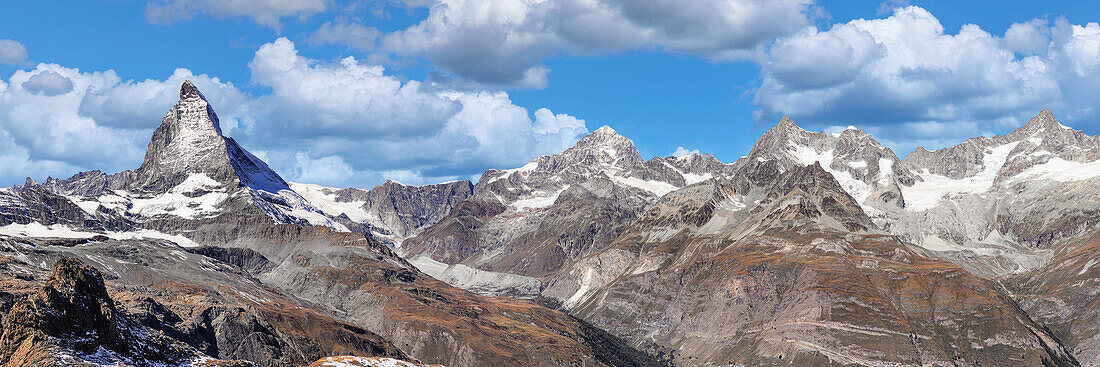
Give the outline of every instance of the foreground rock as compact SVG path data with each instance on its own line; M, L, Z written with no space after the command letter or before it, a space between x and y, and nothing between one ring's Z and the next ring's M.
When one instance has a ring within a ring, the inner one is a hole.
M31 292L18 290L42 284L46 279L33 264L50 264L60 259L77 258L100 269L113 298L114 310L138 328L168 337L177 344L214 358L250 361L260 366L294 366L307 364L319 358L337 354L352 354L408 358L404 353L378 335L315 310L316 306L288 296L262 284L237 266L209 257L189 253L184 249L165 241L138 240L124 241L85 241L76 247L44 239L0 239L7 260L1 263L0 279L5 285L4 299L23 299ZM87 342L93 344L101 340L93 339Z
M4 320L4 330L0 340L0 360L7 366L84 366L113 365L142 366L158 364L166 365L215 366L249 366L253 364L241 361L231 362L213 360L185 344L172 339L155 330L143 327L119 311L108 294L101 275L98 271L75 259L65 258L54 263L52 275L41 288L13 306Z

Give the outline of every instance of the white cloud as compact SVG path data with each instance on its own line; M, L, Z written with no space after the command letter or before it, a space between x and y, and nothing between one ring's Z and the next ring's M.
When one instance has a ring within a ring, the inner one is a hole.
M321 27L312 34L309 39L310 43L314 45L345 45L363 51L373 51L377 38L381 36L381 32L375 28L356 23L343 19L338 20L324 23Z
M384 67L364 64L351 57L335 62L324 62L299 55L294 43L284 37L260 47L250 65L255 82L272 90L271 94L259 98L250 104L255 123L248 133L238 137L252 146L263 147L271 165L289 174L292 180L317 179L328 185L341 185L400 176L403 182L418 183L476 175L488 168L519 166L535 156L562 150L572 145L586 130L584 121L564 114L555 114L544 108L533 112L513 104L505 92L450 90L417 81L404 81L386 74Z
M682 157L694 154L696 155L700 154L700 151L696 149L694 150L689 150L681 146L678 146L674 152L672 154L673 157Z
M283 37L273 42L261 46L250 65L254 82L273 88L272 94L264 97L258 107L266 110L263 114L275 117L272 121L267 121L265 130L256 131L257 134L277 133L301 138L328 136L365 136L383 138L429 134L442 128L448 117L456 113L461 106L454 102L429 91L418 81L403 82L398 78L386 75L382 66L360 64L354 57L348 57L335 63L325 63L299 56L294 43Z
M295 155L295 160L292 171L285 173L299 181L312 183L313 182L341 182L354 175L355 171L338 156L327 156L314 159L304 152L297 152Z
M277 30L281 28L280 19L284 17L298 17L303 19L327 9L327 0L234 0L230 1L216 0L160 0L148 2L144 16L150 23L159 24L168 24L193 19L197 14L204 13L218 18L241 17L247 17L262 25L270 27Z
M6 39L0 39L0 63L13 65L25 62L28 58L28 54L24 45L17 41Z
M79 107L79 113L95 120L98 125L108 127L123 129L150 129L155 128L168 109L178 101L179 89L184 80L191 80L202 90L204 95L216 109L224 133L231 134L237 129L252 124L248 108L248 97L231 83L223 82L218 78L205 75L194 75L190 70L180 68L176 70L164 80L152 79L141 81L122 81L114 76L111 83L91 86L84 94Z
M1042 19L1034 19L1028 22L1012 24L1006 32L1003 38L1004 44L1007 49L1018 53L1033 54L1042 52L1049 46L1050 30L1046 20Z
M431 4L427 19L406 29L385 35L381 41L382 50L404 55L424 56L435 64L462 77L485 83L539 88L545 86L548 69L541 65L542 60L560 53L612 52L642 48L653 48L720 59L748 58L757 55L774 37L794 32L808 25L807 13L811 0L701 0L697 1L657 0L644 2L609 0L570 0L552 1L530 0L442 0Z
M835 25L827 30L810 29L776 41L769 50L762 68L762 83L754 98L758 106L757 119L772 121L787 113L802 125L817 127L854 123L876 129L885 140L899 142L899 147L915 147L915 141L936 142L930 137L910 135L932 126L951 126L943 136L959 136L957 143L963 136L1015 127L1045 107L1051 107L1062 120L1095 120L1100 97L1088 91L1100 82L1100 24L1072 25L1060 19L1051 26L1041 19L1012 25L1003 37L993 35L972 24L964 25L957 34L945 34L944 28L932 14L922 8L911 6L897 9L891 17L868 20L860 19Z
M67 93L73 90L73 84L71 80L57 73L48 71L35 74L22 84L23 88L34 93L50 96L54 96Z

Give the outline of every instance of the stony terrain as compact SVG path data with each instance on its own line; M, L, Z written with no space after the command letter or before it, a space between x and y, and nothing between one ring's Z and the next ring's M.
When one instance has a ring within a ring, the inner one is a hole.
M983 280L946 261L926 258L907 249L896 237L876 234L861 209L819 165L780 172L767 162L747 173L749 184L714 180L666 195L608 248L574 264L567 275L553 282L545 294L561 299L569 312L655 353L670 353L678 365L729 364L764 365L791 363L795 365L1076 365L1076 360L1043 325L1033 321L994 282Z
M292 188L303 195L322 212L350 229L363 228L355 231L372 234L374 237L397 243L418 233L422 229L437 222L449 213L451 208L472 195L473 184L466 180L423 186L409 186L391 180L370 190L365 190L353 188L337 189L316 185L291 183Z
M130 366L161 365L190 366L253 366L252 362L215 360L184 343L175 340L156 330L143 326L117 309L115 303L108 294L103 278L99 271L72 258L62 258L55 263L51 274L45 283L13 304L4 319L3 333L0 337L0 360L5 361L5 366L35 366L54 365L77 366L121 365ZM8 262L9 269L18 265L14 262ZM24 281L30 275L24 273Z
M606 246L651 203L670 191L714 177L731 174L734 166L723 164L710 155L694 155L643 160L631 141L608 127L603 127L584 138L573 147L557 155L540 157L517 169L486 171L474 189L473 196L455 206L446 217L403 243L398 251L423 269L438 269L432 275L483 293L527 295L566 264ZM497 279L498 287L485 287L485 279ZM462 268L447 267L455 263Z

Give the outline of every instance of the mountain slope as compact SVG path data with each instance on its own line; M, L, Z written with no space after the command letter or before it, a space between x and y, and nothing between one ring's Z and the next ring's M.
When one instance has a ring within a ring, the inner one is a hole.
M604 247L651 203L670 191L711 178L730 174L734 169L709 155L694 155L643 160L630 140L605 126L584 137L573 147L557 155L542 156L519 168L508 170L489 170L482 175L471 198L455 206L448 215L416 236L405 241L399 251L415 264L452 283L489 294L516 292L529 295L538 288L542 278L555 274L564 264ZM485 287L485 279L498 279L499 287ZM505 289L513 286L523 289Z
M442 219L454 205L471 196L473 192L473 185L468 180L464 180L418 187L405 185L391 180L369 190L352 188L338 189L309 184L291 183L292 189L304 196L323 213L353 231L369 233L376 237L399 243L428 226ZM366 227L356 230L357 226Z
M777 161L760 161L741 166L742 171L731 179L706 182L665 195L608 247L570 265L564 276L555 280L543 294L560 299L571 313L647 350L671 353L677 365L731 364L758 365L784 364L803 365L1076 365L1076 361L1042 325L1030 320L995 284L975 277L950 263L921 256L893 237L879 234L854 198L819 164L780 171Z
M1040 267L1051 259L1052 251L1058 244L1089 232L1093 227L1092 221L1100 211L1100 198L1096 194L1100 184L1100 148L1095 138L1059 124L1047 108L1017 130L1002 136L973 138L956 146L934 151L919 149L905 158L904 163L918 174L919 182L902 190L907 203L906 209L886 216L893 232L941 257L957 263L980 275L989 277L1024 272Z
M230 362L213 360L199 352L154 330L141 326L117 310L104 285L101 274L93 268L71 258L63 258L55 263L50 278L36 291L14 305L5 317L3 333L0 337L0 360L7 366L81 365L86 366L113 365L246 366L253 364L242 361Z

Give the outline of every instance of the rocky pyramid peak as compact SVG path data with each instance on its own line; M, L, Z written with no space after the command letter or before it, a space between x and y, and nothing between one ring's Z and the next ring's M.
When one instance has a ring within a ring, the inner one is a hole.
M205 102L206 98L190 80L185 80L181 86L180 93L180 101L188 101L196 99L201 99Z
M772 129L775 130L794 131L792 130L806 131L798 126L789 115L784 115L776 125L775 124Z
M286 183L262 161L242 148L232 139L223 136L216 113L196 86L190 81L186 81L181 85L179 102L170 109L153 135L148 147L143 164L138 168L132 189L136 191L159 193L176 186L195 175L202 175L217 182L226 187L246 186L273 192L287 187Z
M627 168L641 165L645 162L631 140L621 135L609 126L603 126L580 140L575 146L568 149L561 154L550 157L550 160L554 161L554 166L578 164L587 166L598 167L608 166L622 168Z
M1046 128L1051 128L1068 129L1070 128L1058 123L1050 108L1045 108L1030 120L1023 128L1027 130L1038 130Z
M605 125L581 139L576 145L575 147L613 146L619 145L623 146L628 145L633 149L633 143L627 138L621 135L616 131L610 127Z

